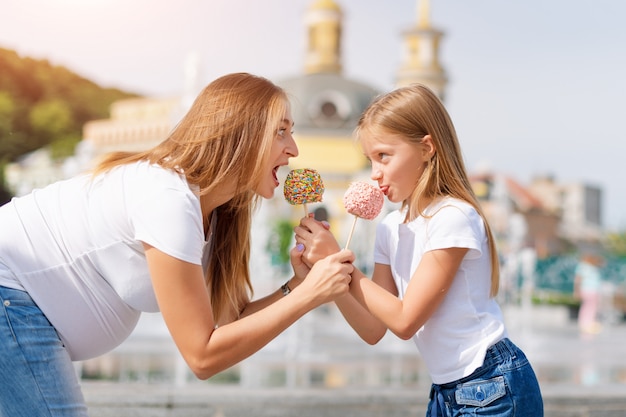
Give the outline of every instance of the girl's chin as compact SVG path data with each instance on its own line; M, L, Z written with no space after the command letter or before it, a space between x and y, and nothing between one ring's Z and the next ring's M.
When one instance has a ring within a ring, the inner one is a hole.
M399 202L398 200L394 198L393 194L389 194L389 193L384 197L386 197L388 201L392 203L396 203Z

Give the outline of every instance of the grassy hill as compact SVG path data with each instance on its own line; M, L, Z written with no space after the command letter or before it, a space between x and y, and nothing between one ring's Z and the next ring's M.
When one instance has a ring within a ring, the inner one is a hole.
M86 121L109 117L109 106L113 101L138 96L132 93L110 88L104 88L89 80L84 78L61 66L55 66L46 60L38 60L18 55L15 51L0 48L0 205L10 197L5 189L2 175L5 164L14 160L24 154L44 146L50 146L53 156L61 158L72 154L75 145L81 139L82 127Z

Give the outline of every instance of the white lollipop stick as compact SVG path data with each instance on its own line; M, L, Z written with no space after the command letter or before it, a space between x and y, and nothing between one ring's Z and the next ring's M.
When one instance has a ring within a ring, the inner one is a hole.
M363 182L355 182L350 185L344 196L343 203L348 213L355 216L350 233L347 240L345 247L347 249L351 240L355 227L358 216L368 220L374 219L380 212L382 208L384 200L384 196L380 189Z
M355 227L358 218L359 217L355 215L354 218L349 235L346 243L344 249L348 249L348 247L352 238Z

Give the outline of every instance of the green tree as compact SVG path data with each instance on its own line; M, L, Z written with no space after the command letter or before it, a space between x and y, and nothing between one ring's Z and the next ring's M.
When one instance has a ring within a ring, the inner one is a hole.
M29 118L33 133L42 139L44 144L56 140L69 133L73 124L73 117L69 106L63 101L55 99L39 102L34 105L30 111Z
M53 141L49 146L50 150L50 155L52 159L61 159L69 157L73 155L75 150L76 145L80 142L81 138L79 135L73 134L69 134Z
M12 196L11 195L11 194L7 189L5 182L4 173L6 164L4 161L0 160L0 205L2 205L9 201Z
M15 104L13 99L9 93L4 91L0 91L0 139L1 139L9 135L12 130L13 126L13 122L12 117L15 110Z
M41 145L50 144L51 155L53 159L58 159L70 156L73 154L75 146L81 140L81 135L77 133L74 127L75 124L70 106L66 102L56 99L39 102L33 107L29 116L31 127L34 135L38 138L37 143L41 143Z
M82 136L82 127L89 120L108 118L111 103L124 98L135 97L138 95L112 88L103 88L91 81L80 76L61 66L54 66L48 61L19 56L15 51L0 48L0 204L10 197L3 180L5 164L14 161L22 155L45 146L49 146L54 159L72 155L75 146Z
M3 161L7 162L12 160L23 152L25 143L23 135L15 126L16 105L14 100L8 92L0 91L0 162Z
M266 249L271 256L272 264L284 269L288 268L290 259L289 248L293 238L293 231L294 225L290 222L286 220L280 220L275 222L270 232L270 235L266 247Z
M626 258L626 230L621 232L611 233L607 235L606 245L607 249L611 255L622 258Z
M52 143L54 155L62 156L73 147L75 143L82 135L82 127L89 120L108 118L111 102L125 98L134 97L138 95L111 88L103 88L61 66L54 66L48 61L19 56L15 51L0 48L0 136L0 160L13 161L21 155Z

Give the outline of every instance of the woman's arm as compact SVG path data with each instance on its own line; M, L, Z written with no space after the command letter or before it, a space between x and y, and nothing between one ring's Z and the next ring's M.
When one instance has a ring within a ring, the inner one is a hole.
M294 290L304 279L310 271L310 269L303 261L302 257L304 246L299 244L290 251L290 258L292 267L294 271L294 275L285 283L288 287L289 291ZM254 301L249 302L241 312L239 317L244 317L260 310L264 308L285 296L282 286L272 293L264 297Z
M204 283L201 266L185 262L170 256L149 245L144 244L145 251L157 300L166 324L179 350L190 368L199 379L206 379L232 366L256 352L264 346L306 313L316 307L347 293L354 256L350 251L343 251L317 263L304 281L287 296L241 319L221 326L217 328L211 308L210 298Z

